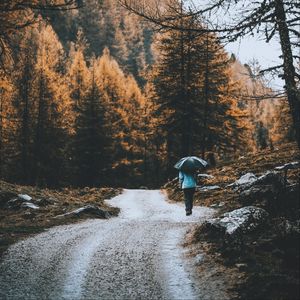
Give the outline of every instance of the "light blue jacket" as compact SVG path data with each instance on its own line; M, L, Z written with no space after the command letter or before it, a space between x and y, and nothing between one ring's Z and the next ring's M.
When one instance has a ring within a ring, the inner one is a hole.
M191 188L195 188L197 184L196 182L195 175L185 173L181 171L179 173L179 181L181 185L181 188L184 189Z

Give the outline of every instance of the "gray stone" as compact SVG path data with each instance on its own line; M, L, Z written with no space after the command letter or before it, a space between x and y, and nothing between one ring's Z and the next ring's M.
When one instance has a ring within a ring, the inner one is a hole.
M18 194L17 198L14 198L8 201L6 206L11 209L19 209L23 206L21 205L25 203L31 202L32 198L29 196L25 194ZM24 209L24 206L23 207Z
M213 190L217 190L220 189L220 186L214 185L213 186L209 186L197 187L198 190L204 192Z
M215 177L213 175L205 174L198 174L197 177L208 179L212 179Z
M275 167L275 170L279 171L293 169L300 168L300 162L298 161L295 162L287 163L281 166Z
M270 171L268 171L257 179L258 180L253 183L256 185L268 185L270 184L278 188L280 188L284 186L285 185L284 178L282 175L276 172Z
M238 187L243 185L250 184L256 181L257 179L256 175L252 173L246 173L246 174L242 176L236 181L235 182L228 185L226 186L231 187Z
M204 224L204 228L212 233L216 233L222 237L226 240L231 240L238 239L243 236L255 230L259 227L265 223L268 218L268 213L264 209L253 206L248 206L226 213L221 217L208 220Z
M202 253L198 254L195 258L195 264L197 265L201 265L205 259L205 258L204 254L200 254Z
M37 210L35 209L39 209L39 206L36 205L31 202L23 202L20 207L23 208L27 208Z
M248 265L245 263L236 263L235 266L241 271L245 271L247 269Z
M276 198L278 193L276 189L273 185L257 186L255 185L241 192L240 193L238 199L241 204L244 205L251 205L255 203L260 203L258 204L266 205L271 201L272 201Z
M97 217L100 218L106 219L110 217L110 216L109 212L105 211L94 205L87 205L85 206L70 212L60 215L59 215L54 218L71 217L80 217L83 215L92 215Z
M21 200L26 201L31 201L32 199L33 198L26 194L18 194L18 198Z

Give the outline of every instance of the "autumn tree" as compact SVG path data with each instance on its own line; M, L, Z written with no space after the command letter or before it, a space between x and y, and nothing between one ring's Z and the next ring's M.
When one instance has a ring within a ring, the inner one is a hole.
M103 171L107 162L106 152L105 154L106 139L104 129L104 108L104 102L100 91L95 79L95 65L94 60L91 63L90 72L89 85L87 90L81 101L76 107L77 114L75 124L75 134L73 143L74 153L74 157L73 161L76 177L76 184L79 186L96 186L103 185Z
M39 21L39 16L38 12L53 10L59 11L71 9L77 9L81 1L77 0L55 0L51 1L37 0L8 0L6 1L1 1L0 4L0 65L2 68L6 66L8 60L11 56L13 48L16 46L15 42L14 37L19 31Z
M199 35L190 31L168 31L161 36L158 46L159 50L159 58L153 69L153 82L156 92L159 97L158 101L163 108L161 112L164 117L164 122L160 125L164 128L166 143L166 160L168 160L168 172L172 172L173 163L180 157L195 154L204 155L207 150L220 152L229 151L240 146L242 127L239 120L242 114L240 109L234 104L237 100L235 96L236 85L230 78L230 61L217 38L212 34ZM184 19L184 22L189 22L191 26L202 25L197 18Z
M279 70L279 74L285 81L285 89L296 134L296 140L300 149L300 101L299 88L296 83L299 82L299 76L295 62L299 59L299 55L297 51L299 46L299 5L297 1L272 0L268 1L262 0L245 4L242 0L235 1L225 0L215 0L205 4L198 8L195 6L189 9L187 16L201 16L202 20L207 22L210 26L206 28L191 28L182 26L178 23L174 25L174 19L181 19L175 14L170 14L159 2L155 0L148 3L128 0L120 0L120 3L129 10L145 18L155 24L164 28L197 32L212 32L220 34L223 39L230 42L249 35L258 35L263 38L267 42L275 38L280 38L282 64L269 69L269 71ZM179 1L167 1L167 5L171 6L175 2ZM228 18L223 18L225 14ZM213 14L214 19L210 18Z
M34 114L35 122L34 126L33 149L34 160L33 165L33 182L39 184L45 184L54 185L58 184L60 171L64 165L64 155L63 150L65 145L64 143L68 132L72 117L70 111L71 104L68 87L61 73L61 58L64 56L62 47L58 40L51 26L40 24L39 33L37 44L37 59L35 67L36 76L33 83L34 95Z

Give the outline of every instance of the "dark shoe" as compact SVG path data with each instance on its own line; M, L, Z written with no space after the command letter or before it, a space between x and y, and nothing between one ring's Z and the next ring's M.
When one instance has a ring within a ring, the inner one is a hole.
M188 211L190 210L186 211L186 216L188 216L192 214L192 211Z

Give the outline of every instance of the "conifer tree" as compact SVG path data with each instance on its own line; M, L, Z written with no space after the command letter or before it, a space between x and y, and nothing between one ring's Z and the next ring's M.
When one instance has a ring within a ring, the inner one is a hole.
M33 82L35 91L34 98L35 103L34 112L35 122L34 126L33 147L34 160L33 167L33 182L40 185L58 185L60 170L63 166L65 157L63 152L65 139L68 134L68 129L71 117L70 110L70 100L68 92L68 88L60 72L60 58L63 54L63 50L51 26L40 24L38 41L37 42L37 61L35 67L36 77Z
M243 127L238 123L242 113L235 102L234 92L237 88L236 84L230 80L229 67L229 60L218 39L212 34L199 35L188 31L179 31L175 30L164 33L159 42L160 58L154 68L154 85L159 98L160 104L163 109L161 113L165 115L165 122L163 126L166 133L166 142L168 162L168 173L172 172L172 166L179 157L195 154L204 156L207 150L219 152L230 151L234 143L238 145L241 141L241 136L239 132ZM189 23L184 26L204 26L195 18L187 18L183 21ZM236 140L231 141L232 137Z
M91 71L90 69L91 76L88 90L77 108L78 113L75 124L75 132L74 143L73 145L75 154L74 161L76 173L76 183L80 186L96 186L103 185L104 178L103 170L107 162L106 159L105 146L104 117L104 109L102 96L98 86L97 86L95 78L95 64L93 59L91 66Z

